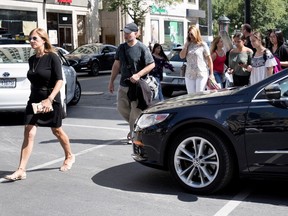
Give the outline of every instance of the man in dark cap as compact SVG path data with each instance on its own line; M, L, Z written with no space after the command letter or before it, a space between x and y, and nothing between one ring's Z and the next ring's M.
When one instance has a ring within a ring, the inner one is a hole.
M121 74L120 85L118 89L117 102L117 108L119 112L123 117L129 124L130 128L130 133L127 135L128 141L131 137L131 133L133 129L134 124L136 120L142 111L138 106L138 101L130 100L127 94L129 89L129 85L137 83L141 77L145 77L155 66L154 60L150 51L151 50L136 38L139 36L139 32L138 26L134 23L128 23L122 30L124 34L125 43L120 44L116 52L115 59L112 69L110 80L108 87L109 90L112 94L114 91L114 82L116 78L119 73Z

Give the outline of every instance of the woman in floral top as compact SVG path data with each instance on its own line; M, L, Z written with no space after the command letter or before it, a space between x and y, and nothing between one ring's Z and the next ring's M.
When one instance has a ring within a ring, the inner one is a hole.
M156 78L156 79L159 84L158 99L161 101L165 100L164 99L162 92L161 84L160 81L162 81L163 77L163 67L164 67L171 70L172 71L174 71L173 66L170 64L168 59L164 52L162 47L160 44L156 43L155 43L152 50L152 55L154 59L155 65L154 69L149 73L151 75Z
M185 77L186 88L188 93L193 93L203 91L205 90L208 78L215 80L213 72L213 62L211 57L209 48L206 42L203 41L200 31L194 24L188 30L188 36L183 48L180 53L180 58L186 58L187 62Z

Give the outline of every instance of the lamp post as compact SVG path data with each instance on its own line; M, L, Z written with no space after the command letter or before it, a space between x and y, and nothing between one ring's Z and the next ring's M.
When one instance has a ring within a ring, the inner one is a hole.
M245 0L245 13L244 11L245 15L245 23L250 24L251 24L251 4L250 0Z
M230 19L224 15L220 16L218 20L219 28L219 32L224 31L226 31L228 34L229 30L229 27Z

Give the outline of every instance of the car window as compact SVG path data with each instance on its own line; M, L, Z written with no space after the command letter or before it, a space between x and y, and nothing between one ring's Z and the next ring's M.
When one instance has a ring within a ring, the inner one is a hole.
M34 50L29 47L0 47L0 63L28 63L28 58L34 54Z
M63 54L60 49L57 51L58 57L59 57L62 64L62 65L69 66L69 65Z
M116 52L116 48L114 47L110 47L109 45L108 49L109 47L109 52Z
M109 47L104 47L102 51L102 53L106 53L110 52Z
M285 78L273 84L279 84L281 91L281 98L288 98L288 77L285 77ZM256 98L257 99L266 99L265 92L264 88L258 95Z
M91 45L92 46L83 46L79 47L75 50L72 52L75 54L91 54L98 53L100 52L100 48L99 46L95 46Z
M173 61L180 62L186 61L185 59L181 59L179 55L179 54L181 50L173 50L169 53L168 57L169 61Z
M284 79L281 81L279 83L281 91L281 97L288 97L288 78Z

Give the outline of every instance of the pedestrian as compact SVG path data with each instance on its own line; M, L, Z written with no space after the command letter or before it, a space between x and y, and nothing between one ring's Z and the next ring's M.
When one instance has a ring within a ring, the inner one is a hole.
M252 45L256 50L255 54L253 54L251 65L252 65L252 69L250 79L250 84L252 85L272 75L273 73L273 66L277 65L277 63L273 55L270 51L269 49L265 48L262 42L263 40L261 33L256 31L251 34L250 38Z
M188 35L185 43L183 48L180 52L179 55L182 59L186 58L187 64L185 75L185 80L186 88L188 93L193 93L205 90L208 78L215 79L213 73L213 64L209 48L206 42L203 41L200 31L195 25L191 25L188 30Z
M284 37L282 31L277 29L273 29L270 33L270 43L271 41L270 47L268 47L274 56L276 58L280 61L280 65L279 70L283 69L288 67L288 51L286 46L284 43Z
M252 32L252 28L250 24L246 23L241 26L241 31L244 36L245 40L244 45L249 48L253 50L253 52L254 54L256 50L252 45L250 39L251 34Z
M245 41L245 36L240 32L238 32L234 34L233 38L233 42L235 46L229 53L228 68L228 73L233 74L233 85L236 86L244 86L249 84L250 74L251 69L252 71L251 61L253 53L253 51L249 48L244 45Z
M224 69L226 58L226 54L223 48L224 48L223 40L222 40L221 36L218 36L213 39L210 50L213 63L214 76L216 81L222 88L225 87L224 76Z
M64 164L60 167L60 171L66 171L70 169L75 161L75 157L72 153L69 138L62 128L62 107L60 95L60 90L63 84L62 69L61 62L54 50L49 40L48 35L44 29L40 28L35 28L30 32L29 37L30 45L37 53L29 58L29 69L27 76L31 84L31 92L26 108L25 115L24 138L21 150L20 159L18 169L13 174L5 176L4 178L11 181L26 179L26 166L31 155L38 126L41 127L50 127L53 133L59 141L64 151L65 155ZM39 108L40 113L35 114L32 107L32 103L38 103L41 102L41 108Z
M128 97L129 93L129 86L131 90L133 85L140 81L140 77L145 77L155 66L155 64L151 53L148 47L138 40L137 39L138 35L139 37L138 26L134 23L129 23L123 28L125 43L120 44L116 52L115 59L112 69L111 75L108 87L108 89L112 94L114 91L114 82L120 71L121 76L120 79L120 84L118 89L117 102L117 108L119 112L122 116L129 124L130 130L127 136L128 141L131 140L131 132L133 131L133 127L136 120L141 113L143 109L138 108L139 98L136 97L136 100L132 100L131 97Z
M158 99L161 101L165 100L162 92L161 82L163 79L163 67L164 67L174 72L174 69L172 64L170 64L168 58L164 52L162 47L159 43L155 43L152 50L152 55L154 59L155 65L155 66L151 72L149 74L155 77L159 85L158 86Z

